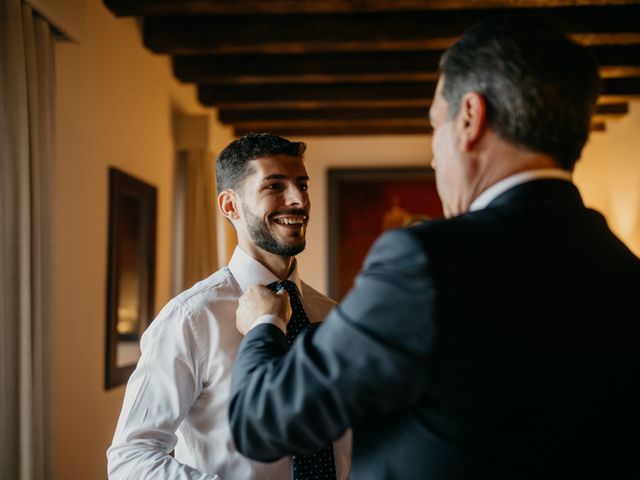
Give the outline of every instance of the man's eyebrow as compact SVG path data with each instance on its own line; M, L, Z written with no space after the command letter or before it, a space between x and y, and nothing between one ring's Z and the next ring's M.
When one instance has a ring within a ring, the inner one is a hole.
M273 174L267 176L263 178L263 181L274 180L281 180L289 178L288 176L280 174ZM309 180L309 176L304 175L306 176L300 176L296 177L297 182L298 181L307 181Z

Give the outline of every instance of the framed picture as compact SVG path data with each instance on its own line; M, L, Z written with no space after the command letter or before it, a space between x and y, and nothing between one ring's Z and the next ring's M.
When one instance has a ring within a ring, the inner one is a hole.
M350 289L367 253L377 237L387 229L405 226L425 219L443 217L443 209L436 190L434 171L429 168L387 168L383 169L329 169L329 296L340 301Z
M153 305L155 278L156 210L156 188L117 169L109 168L109 226L107 278L105 388L109 389L126 382L133 371L140 356L139 340L141 335L153 318Z

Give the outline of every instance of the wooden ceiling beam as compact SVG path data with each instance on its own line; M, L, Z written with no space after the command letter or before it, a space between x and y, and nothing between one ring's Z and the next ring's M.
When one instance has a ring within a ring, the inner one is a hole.
M325 102L356 101L362 102L371 101L401 101L405 100L423 103L429 102L435 90L435 82L386 82L380 83L292 84L236 85L199 86L198 93L201 103L206 106L215 106L231 108L235 105L245 104L247 109L254 108L267 108L273 103L272 108L295 108L296 102L310 102L321 105ZM640 95L640 77L612 78L603 80L603 95Z
M610 45L602 45L589 47L588 49L600 66L640 66L640 44L634 44L630 45L618 45L614 46Z
M405 120L418 119L426 122L428 118L429 103L425 102L422 106L383 108L379 107L363 108L317 108L297 109L293 108L285 109L248 109L242 110L223 108L218 111L218 117L220 121L229 124L240 124L244 122L280 122L284 121L297 123L303 121L341 121L352 120L356 121L371 120ZM630 106L625 101L620 103L597 104L595 115L599 118L616 118L627 114Z
M152 16L144 19L143 26L144 45L154 52L182 55L225 53L297 53L351 51L444 50L467 28L480 19L504 11L495 9L477 10L436 11L331 14L245 15ZM551 9L521 9L529 13L543 13L553 18L569 32L590 46L601 43L628 44L640 43L640 4L627 5L594 7L571 7Z
M375 52L318 54L260 55L252 54L196 56L174 56L174 75L183 82L209 83L274 83L287 81L301 83L358 79L364 81L390 81L394 79L419 81L424 80L434 80L443 51L407 51L403 52Z
M626 115L629 111L629 106L628 102L619 102L615 103L599 103L596 107L595 115L599 116L616 117Z
M362 99L363 100L343 98L342 99L326 100L280 100L266 99L249 102L235 101L226 101L220 104L216 105L220 109L238 110L279 109L295 109L302 110L325 109L340 108L353 109L362 108L366 109L373 108L403 108L422 107L430 104L430 99L376 99L372 100ZM610 101L622 101L617 97L612 97Z
M443 51L405 51L401 52L374 52L318 54L285 54L275 55L241 54L235 55L229 54L186 56L174 57L173 66L175 77L182 81L203 84L252 84L275 83L333 83L356 82L430 81L436 79L439 61ZM615 47L608 46L592 47L590 50L601 66L601 74L606 77L640 76L640 44Z
M427 120L429 104L425 102L423 106L418 107L372 108L325 108L303 109L257 109L249 110L219 109L218 116L221 122L228 123L237 123L245 121L289 121L320 120L324 121L382 119L418 119Z
M607 78L603 79L602 95L607 95L636 96L640 96L640 77L627 77L623 78Z
M410 82L432 82L437 80L438 76L437 72L400 72L378 73L338 74L319 73L315 74L289 74L282 72L275 74L236 75L206 75L200 76L196 74L187 77L177 76L181 81L203 85L242 85L287 84L306 84L359 83ZM640 76L640 66L613 66L600 68L600 74L602 78L623 78Z
M346 100L353 101L386 100L411 100L428 101L432 96L435 90L435 81L430 82L392 82L363 84L357 83L323 84L278 84L256 85L230 85L200 86L198 90L199 99L205 106L225 105L242 103L297 102L326 102Z
M105 4L118 16L127 16L209 14L242 14L249 12L265 14L363 12L468 9L504 8L571 7L577 5L583 6L622 5L634 3L633 0L489 0L318 0L154 0L104 0Z

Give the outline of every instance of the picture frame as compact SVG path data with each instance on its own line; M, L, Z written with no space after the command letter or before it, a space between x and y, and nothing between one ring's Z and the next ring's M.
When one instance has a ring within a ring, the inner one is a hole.
M142 334L152 320L154 310L156 235L156 213L157 191L155 187L116 168L109 168L109 192L107 278L105 372L105 389L110 389L125 383L133 371L140 355L139 341Z
M397 168L329 169L328 174L329 198L329 223L328 288L329 296L337 301L342 300L353 284L354 279L361 268L367 253L378 236L389 228L395 228L426 219L443 217L443 209L436 190L435 173L431 168L408 167Z

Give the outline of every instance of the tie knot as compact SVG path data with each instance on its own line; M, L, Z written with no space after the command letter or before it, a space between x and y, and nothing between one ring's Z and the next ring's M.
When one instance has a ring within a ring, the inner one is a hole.
M292 313L291 317L287 325L286 334L287 341L290 346L293 341L297 336L311 324L304 310L299 294L298 289L295 283L288 280L280 282L274 282L266 286L276 292L284 289L288 292Z
M291 298L298 298L299 296L298 290L296 284L289 280L284 280L286 281L274 282L267 285L267 289L268 288L276 292L281 291L279 290L285 289L288 293Z

